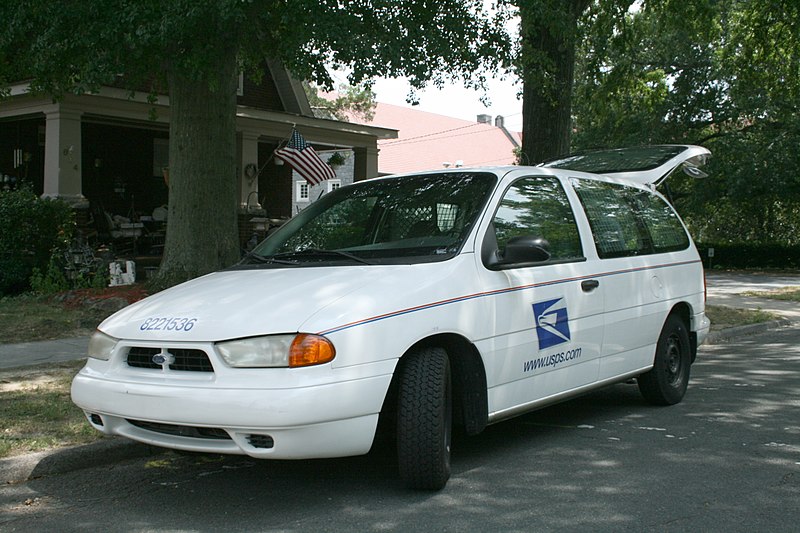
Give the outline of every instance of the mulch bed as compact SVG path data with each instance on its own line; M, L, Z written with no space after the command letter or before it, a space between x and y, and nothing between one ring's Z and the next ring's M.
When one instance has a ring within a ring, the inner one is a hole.
M112 312L144 298L150 294L143 284L134 284L98 289L77 289L59 293L53 296L53 300L69 308L78 308L93 307L108 310Z

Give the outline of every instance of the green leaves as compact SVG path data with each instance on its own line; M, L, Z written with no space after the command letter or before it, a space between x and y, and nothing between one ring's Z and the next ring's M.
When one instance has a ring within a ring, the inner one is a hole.
M95 0L91 2L73 2L66 0L31 0L24 2L3 2L0 13L9 30L0 35L0 56L8 60L0 69L0 81L31 78L36 89L58 94L66 91L80 93L96 90L100 85L125 80L129 88L139 88L165 69L176 68L198 80L214 80L214 59L222 47L236 46L243 67L254 69L266 58L281 59L300 79L307 79L332 89L327 64L349 68L353 84L380 76L407 76L416 88L428 83L441 84L446 79L462 79L466 85L480 85L487 74L509 65L512 46L504 26L510 15L508 8L486 13L481 0L408 0L357 0L345 2L330 0L224 0L215 2L140 0Z
M15 190L5 191L0 190L0 295L22 292L28 289L28 280L34 268L45 270L53 252L65 249L70 240L74 226L73 213L67 204L58 200L40 199L28 186L24 185Z
M578 148L669 142L705 144L713 153L709 179L699 182L675 175L670 184L676 204L697 236L707 241L742 241L800 243L800 181L797 172L800 162L796 147L800 142L800 6L793 2L778 0L755 2L736 0L685 2L674 0L651 0L622 17L616 16L608 2L598 1L583 22L585 37L579 57L575 104L577 132L573 139Z

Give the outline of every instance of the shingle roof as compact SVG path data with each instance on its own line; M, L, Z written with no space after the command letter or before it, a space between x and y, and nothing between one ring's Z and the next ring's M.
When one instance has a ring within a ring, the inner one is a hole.
M369 125L398 129L398 139L378 140L379 153L378 162L380 174L391 174L444 168L444 163L449 162L452 168L459 160L463 167L513 164L515 160L513 152L515 145L504 128L497 127L492 124L482 123L475 122L378 102L375 114ZM509 132L519 145L521 141L519 133Z

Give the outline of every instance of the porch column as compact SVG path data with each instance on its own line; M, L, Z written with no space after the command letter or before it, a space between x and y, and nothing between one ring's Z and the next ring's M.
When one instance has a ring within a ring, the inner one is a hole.
M58 198L65 201L75 208L87 208L89 204L87 199L82 194L82 174L81 111L66 109L57 103L52 110L46 111L45 155L43 193L42 197Z
M242 130L240 134L240 140L239 159L238 163L240 183L240 206L243 208L253 208L260 209L258 194L258 172L260 169L258 155L258 141L260 134L254 130Z
M377 146L377 140L374 143L366 147L354 147L354 181L361 181L367 179L373 178L378 176L378 154L379 150Z

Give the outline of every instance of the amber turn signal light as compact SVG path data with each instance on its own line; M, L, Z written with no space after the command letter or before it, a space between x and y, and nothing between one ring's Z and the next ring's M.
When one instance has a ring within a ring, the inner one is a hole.
M335 349L332 343L326 338L321 336L301 333L297 335L290 346L289 355L289 367L299 367L323 364L333 360L335 356Z

